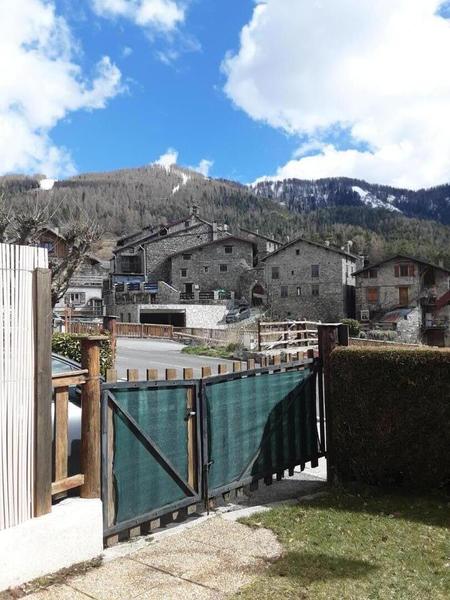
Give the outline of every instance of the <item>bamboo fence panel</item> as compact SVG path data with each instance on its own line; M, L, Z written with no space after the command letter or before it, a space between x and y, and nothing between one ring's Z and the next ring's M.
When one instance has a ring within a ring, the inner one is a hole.
M47 250L41 248L4 244L0 244L0 530L14 526L33 517L34 402L35 366L33 271L37 268L48 268Z

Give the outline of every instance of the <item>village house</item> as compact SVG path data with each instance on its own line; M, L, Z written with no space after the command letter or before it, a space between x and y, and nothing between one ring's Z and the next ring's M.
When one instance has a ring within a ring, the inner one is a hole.
M256 248L254 243L246 239L233 236L205 243L191 248L187 251L179 251L170 256L171 268L171 285L183 292L183 296L187 299L213 298L214 291L219 290L233 297L241 298L247 290L242 289L241 281L242 273L252 269L256 254Z
M282 244L267 236L241 228L238 235L232 235L227 226L209 222L199 216L197 207L193 206L187 218L155 227L148 227L120 239L114 252L109 279L104 294L108 312L118 315L122 321L182 325L191 322L198 324L200 315L203 326L214 326L223 321L226 313L237 301L246 301L261 306L265 294L260 259ZM202 311L199 307L208 305Z
M63 315L67 309L70 309L71 315L74 316L91 318L103 315L103 282L108 275L108 267L93 255L88 255L71 279L66 293L54 307L55 312ZM39 232L37 245L47 249L50 263L64 260L68 253L67 243L64 237L57 228L46 227Z
M344 249L338 249L326 244L320 244L300 237L285 245L263 259L266 291L266 302L269 306L273 317L281 319L285 318L315 320L334 322L346 317L353 317L355 309L354 301L355 295L354 272L362 263L362 259L350 253L350 244Z
M401 341L420 342L438 346L450 345L450 271L442 265L436 265L424 260L403 255L397 255L377 263L369 265L355 273L356 283L356 296L357 316L362 322L386 329L396 330Z

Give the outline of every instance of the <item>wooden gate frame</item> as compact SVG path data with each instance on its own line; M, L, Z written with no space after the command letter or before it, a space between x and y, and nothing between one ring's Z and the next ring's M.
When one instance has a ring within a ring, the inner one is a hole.
M202 499L201 434L200 395L200 381L195 379L184 379L182 380L165 380L133 382L102 383L102 488L104 537L112 536L126 530L137 527L142 524L156 519L168 513L199 503ZM183 499L122 522L111 524L111 488L109 484L112 478L111 443L113 432L111 428L110 409L121 412L135 433L140 436L146 448L149 452L174 480L184 492L191 494ZM186 481L150 436L144 432L134 418L116 400L112 390L122 389L126 390L135 389L165 389L177 387L186 388L186 425L188 436L188 464L189 476L194 482ZM195 428L190 427L194 417ZM194 390L193 394L189 394L189 390Z
M273 473L257 477L249 476L244 476L247 471L248 465L236 480L218 488L211 490L208 483L208 473L210 465L208 458L209 449L208 444L207 405L207 387L212 384L241 379L244 374L246 378L262 374L271 374L276 375L277 372L286 371L310 369L310 377L314 377L314 390L315 418L319 425L320 435L317 435L318 449L317 456L310 460L313 467L318 465L318 459L325 456L325 417L321 361L317 358L310 358L298 361L286 363L280 363L266 367L257 368L246 371L219 375L201 380L202 437L202 461L203 497L207 510L211 499L250 484L260 479L272 479ZM284 471L288 470L291 477L296 465L292 466L286 465ZM305 462L300 465L302 472L305 467Z

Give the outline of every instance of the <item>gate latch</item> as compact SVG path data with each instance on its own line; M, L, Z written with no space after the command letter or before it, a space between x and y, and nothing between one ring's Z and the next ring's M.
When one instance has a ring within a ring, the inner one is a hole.
M194 411L187 411L185 419L186 421L189 420L190 417L194 417L196 414L196 412Z

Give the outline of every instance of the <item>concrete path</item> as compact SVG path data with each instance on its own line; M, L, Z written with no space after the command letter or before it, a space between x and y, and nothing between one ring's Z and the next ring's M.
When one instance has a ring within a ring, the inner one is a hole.
M195 527L184 529L181 533L164 538L160 541L150 541L143 547L121 558L108 562L81 575L67 578L65 582L27 596L31 600L84 600L88 598L98 600L151 600L220 599L236 592L240 587L249 583L274 560L281 555L282 549L272 532L262 529L254 530L238 523L227 520L219 516L214 516Z
M282 553L282 548L272 532L264 529L251 529L237 522L241 518L257 512L269 510L271 505L296 503L306 496L323 491L326 477L326 461L322 459L318 468L295 472L295 476L269 486L263 485L256 491L241 499L238 504L229 503L220 507L216 513L190 519L183 524L174 525L147 537L118 545L105 551L102 565L91 569L81 575L68 576L62 582L27 596L31 600L140 600L222 599L236 593L241 587L250 583Z
M163 376L165 368L176 368L182 378L182 368L194 368L194 378L201 377L201 366L211 366L216 372L218 363L224 363L232 365L231 361L206 357L196 356L181 353L183 345L175 342L158 340L125 338L118 338L117 357L117 365L118 377L122 378L126 377L126 370L130 368L139 369L144 377L147 368L157 368L160 372L160 376Z

